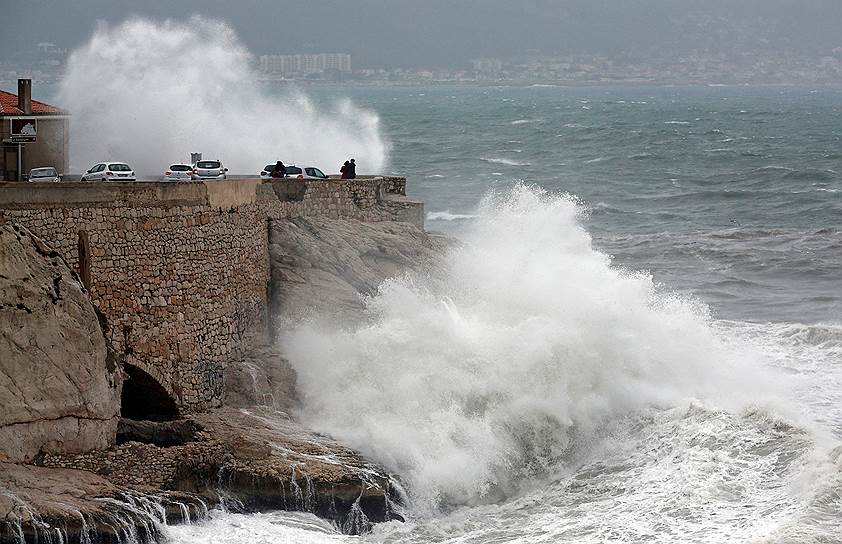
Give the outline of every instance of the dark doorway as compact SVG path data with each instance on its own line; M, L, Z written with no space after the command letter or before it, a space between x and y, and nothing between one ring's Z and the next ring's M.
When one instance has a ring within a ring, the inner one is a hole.
M175 402L159 382L146 372L131 364L124 364L125 377L121 399L121 417L136 420L142 420L163 421L172 420L178 417L178 410Z

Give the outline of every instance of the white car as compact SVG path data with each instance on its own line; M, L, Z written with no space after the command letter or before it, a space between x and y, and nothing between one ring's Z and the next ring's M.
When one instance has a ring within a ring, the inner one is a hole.
M219 160L202 160L193 165L192 169L193 169L192 179L196 180L207 179L227 179L226 171L228 171Z
M111 161L106 161L94 165L81 177L81 181L136 181L136 177L135 173L130 166L123 162Z
M191 165L183 164L171 164L164 173L164 181L187 181L192 180L193 168Z
M30 182L56 182L61 181L61 177L55 167L39 167L31 170L28 178Z
M287 177L299 179L328 179L328 176L319 169L311 166L297 167L293 166L291 171L290 167L287 167Z
M271 172L274 170L275 164L269 164L264 167L260 173L260 178L264 180L272 179L271 178Z

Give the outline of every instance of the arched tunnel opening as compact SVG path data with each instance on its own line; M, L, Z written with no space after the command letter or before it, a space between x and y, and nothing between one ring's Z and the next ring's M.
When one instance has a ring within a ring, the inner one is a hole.
M121 414L123 418L135 420L164 421L169 421L178 418L178 409L174 400L159 382L149 374L136 366L129 364L124 364L125 377L121 397Z
M176 446L195 441L197 437L196 433L202 430L202 426L190 419L179 420L179 411L174 399L156 379L142 369L130 364L124 364L124 378L121 400L121 418L117 430L116 443L138 442L152 444L162 447Z

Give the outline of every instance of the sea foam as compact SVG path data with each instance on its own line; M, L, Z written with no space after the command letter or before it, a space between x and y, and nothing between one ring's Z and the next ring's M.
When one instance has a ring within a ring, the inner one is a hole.
M592 248L590 237L579 224L580 208L574 200L520 184L510 192L488 195L438 278L402 277L387 281L367 303L367 319L338 330L317 322L284 331L281 341L297 373L302 405L300 416L308 424L345 442L400 474L411 491L418 513L442 504L496 500L516 492L523 482L564 465L572 451L584 449L606 423L646 409L671 407L706 399L732 399L735 406L752 397L753 388L763 389L755 374L755 356L728 345L711 327L704 306L658 291L649 276L613 268L610 258Z
M494 158L496 157L489 158L485 157L481 157L480 160L490 163L495 164L501 164L511 166L528 166L528 163L521 162L506 158Z

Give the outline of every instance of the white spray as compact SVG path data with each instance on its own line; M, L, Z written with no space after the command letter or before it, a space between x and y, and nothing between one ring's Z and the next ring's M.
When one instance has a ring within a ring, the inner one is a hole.
M222 22L195 17L187 21L154 21L135 18L113 28L101 23L88 43L70 55L58 102L72 112L72 168L81 170L100 160L126 160L141 174L159 173L171 163L188 161L190 152L202 152L205 159L221 158L232 173L251 174L280 159L288 163L311 164L333 173L348 157L355 157L363 173L381 173L386 163L386 146L380 136L378 117L343 100L332 112L321 111L301 93L272 97L259 87L251 67L252 58L230 27Z
M469 503L517 492L519 481L559 469L574 450L587 450L588 443L608 421L651 407L670 407L700 399L735 399L737 404L752 396L747 389L757 385L751 357L726 344L710 327L704 306L659 293L647 275L628 273L611 266L610 258L592 249L590 237L578 223L580 210L572 199L547 194L535 188L518 186L509 193L486 197L460 246L450 253L443 280L400 278L386 282L367 303L368 320L346 330L331 330L319 323L300 327L283 335L282 344L297 372L303 406L301 416L309 424L344 441L401 474L417 502L416 511L445 502Z

